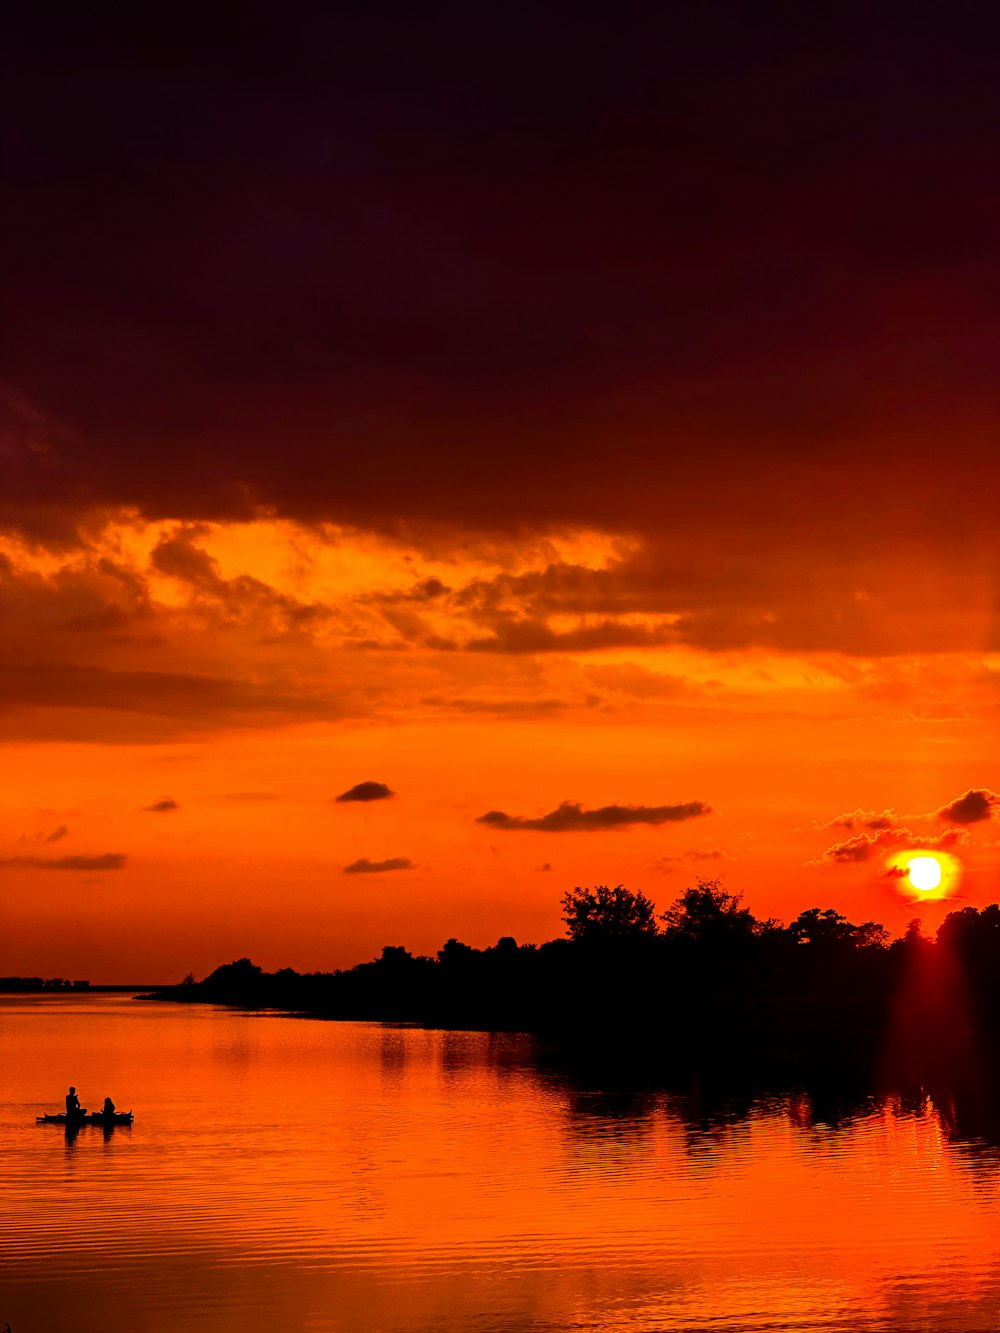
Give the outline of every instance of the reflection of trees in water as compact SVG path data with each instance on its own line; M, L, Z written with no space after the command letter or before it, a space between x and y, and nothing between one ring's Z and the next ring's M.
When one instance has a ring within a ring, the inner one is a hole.
M629 1075L618 1065L590 1057L579 1061L567 1050L540 1044L535 1065L535 1081L565 1108L564 1123L576 1170L606 1171L609 1164L622 1171L645 1168L660 1143L663 1130L680 1143L692 1168L706 1171L749 1150L753 1122L783 1118L809 1142L810 1153L839 1153L838 1144L876 1116L930 1121L939 1127L954 1162L974 1174L976 1188L992 1197L1000 1185L1000 1079L994 1079L985 1098L982 1077L929 1086L919 1082L890 1088L873 1078L862 1077L854 1070L816 1074L808 1079L752 1079L738 1069L717 1068L657 1077Z
M850 1130L860 1120L867 1118L877 1111L883 1103L873 1087L857 1082L834 1082L818 1078L790 1093L785 1100L784 1109L791 1123L804 1132L811 1133L820 1129L825 1133Z
M379 1064L383 1080L389 1083L396 1083L403 1077L412 1045L407 1039L405 1032L396 1028L386 1027L379 1030L378 1049Z
M996 1161L1000 1156L1000 1085L996 1070L975 1070L965 1081L960 1077L945 1085L929 1088L929 1096L938 1114L944 1134L950 1142L962 1146L973 1154L979 1153L985 1160Z
M486 1077L495 1084L505 1086L520 1080L531 1079L533 1075L532 1061L535 1039L529 1034L501 1032L466 1031L443 1029L434 1032L437 1065L443 1082L450 1087L465 1081L481 1082Z

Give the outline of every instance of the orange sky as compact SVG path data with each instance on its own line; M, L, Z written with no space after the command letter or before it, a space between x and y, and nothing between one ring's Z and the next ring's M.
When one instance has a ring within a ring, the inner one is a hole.
M971 646L988 618L983 606L927 608L951 618L965 651L873 655L750 645L715 651L672 640L671 618L633 595L633 573L648 553L640 540L584 532L427 548L357 533L274 521L188 525L116 515L89 530L85 546L57 551L10 540L4 547L13 650L6 665L2 973L74 974L106 979L167 979L247 952L267 967L326 968L365 960L387 942L433 952L450 934L481 946L506 933L536 941L561 933L558 898L576 884L625 882L665 907L697 876L723 876L758 915L787 918L816 903L901 930L916 909L885 869L900 846L950 846L962 867L954 903L992 901L1000 859L991 791L997 660ZM545 626L574 644L534 650L469 648L502 626ZM607 607L596 614L558 607L559 586L607 580ZM553 813L566 801L582 807L575 827L507 827ZM381 782L394 794L369 801L334 799L361 782ZM968 789L988 793L964 807L946 808ZM555 588L543 609L537 581ZM610 815L586 815L613 806L639 808ZM641 631L649 644L614 643ZM609 645L585 639L598 625ZM929 924L945 909L923 904Z
M387 942L432 952L451 934L477 945L560 934L559 897L576 884L625 882L665 907L697 876L722 876L757 915L789 918L815 904L902 930L915 908L888 870L908 847L944 848L957 859L952 904L1000 898L995 749L1000 684L997 328L1000 96L985 13L949 33L891 9L807 13L638 5L627 23L590 13L380 15L292 3L236 30L221 17L191 44L140 18L121 33L74 19L40 33L26 12L15 35L14 102L34 108L18 139L8 213L15 262L4 292L7 376L0 388L0 971L165 981L247 953L267 967L326 968L365 960ZM379 801L335 800L362 781L390 788ZM37 103L40 58L50 96Z

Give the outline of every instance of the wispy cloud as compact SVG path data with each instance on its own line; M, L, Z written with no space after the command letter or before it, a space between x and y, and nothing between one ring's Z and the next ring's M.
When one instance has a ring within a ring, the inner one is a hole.
M669 873L680 864L708 861L729 861L733 859L728 853L716 848L691 848L679 855L666 855L656 858L651 864L651 869L665 873Z
M21 834L18 841L24 843L44 843L51 844L60 841L68 835L68 826L60 825L47 833L41 832L33 834Z
M713 813L712 807L703 801L697 801L653 807L612 805L586 810L579 803L564 801L555 810L536 818L513 816L501 811L490 811L477 818L477 823L504 830L527 830L547 832L566 832L595 831L641 825L658 825L683 821Z
M867 811L860 808L837 816L818 827L823 828L841 828L847 831L869 831L876 832L898 827L901 822L901 816L891 809L887 809L881 812Z
M106 853L98 855L76 855L58 858L49 858L29 856L22 856L0 859L0 868L13 868L37 870L90 871L121 870L126 866L127 856L120 853Z
M167 813L175 811L180 808L178 803L173 798L165 797L143 808L144 812L163 813Z

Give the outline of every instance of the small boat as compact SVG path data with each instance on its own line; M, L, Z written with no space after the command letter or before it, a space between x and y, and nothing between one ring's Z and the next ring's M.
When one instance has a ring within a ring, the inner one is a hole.
M46 1114L36 1117L36 1123L48 1123L74 1127L85 1124L91 1124L108 1126L115 1125L131 1125L133 1121L133 1111L127 1112L116 1112L112 1115L108 1116L100 1112L88 1113L70 1117L68 1121L66 1113L52 1114Z

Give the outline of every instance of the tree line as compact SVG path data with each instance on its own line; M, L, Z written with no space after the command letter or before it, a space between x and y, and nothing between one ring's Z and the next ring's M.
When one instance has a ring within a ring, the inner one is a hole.
M400 946L386 946L377 958L349 969L301 974L288 967L269 974L245 957L224 965L199 982L190 973L181 984L155 992L157 998L277 1008L338 1018L419 1023L423 1025L552 1033L562 1039L676 1060L713 1050L795 1063L868 1058L884 1041L907 988L936 985L927 978L946 974L951 993L959 984L978 1025L1000 1034L1000 905L950 912L933 941L924 937L915 921L897 941L877 922L852 923L834 909L809 908L788 924L757 918L717 880L701 879L660 916L649 899L620 885L576 888L562 897L566 937L534 946L506 936L482 950L450 938L433 957L417 955Z
M75 981L58 977L45 979L37 976L5 976L0 978L0 993L16 992L66 991L89 989L89 982Z

